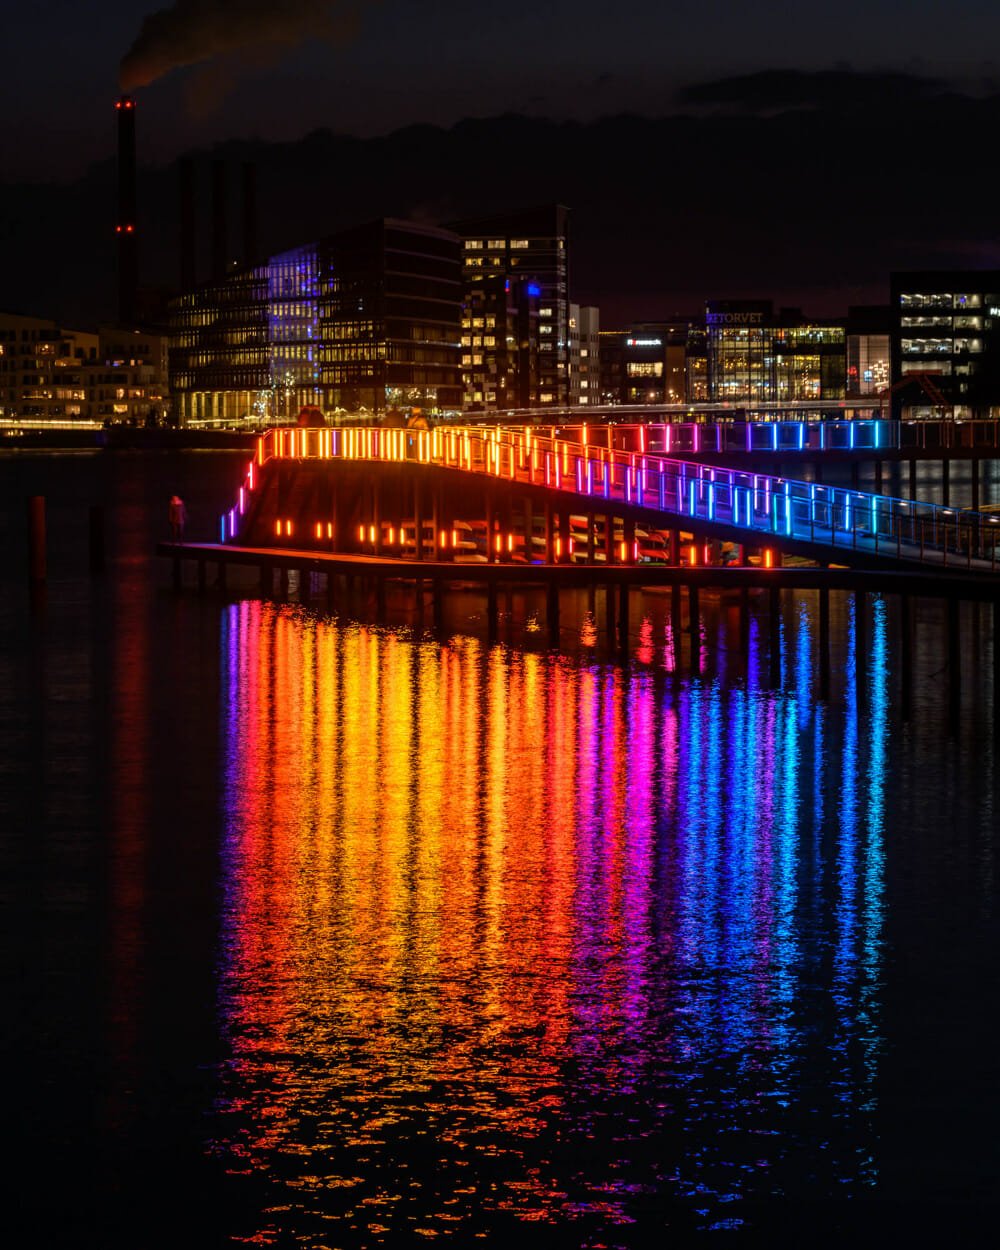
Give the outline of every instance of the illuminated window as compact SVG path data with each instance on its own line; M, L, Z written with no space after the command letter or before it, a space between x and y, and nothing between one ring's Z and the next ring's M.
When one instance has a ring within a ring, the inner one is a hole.
M529 246L529 239L510 239L510 249L527 249Z

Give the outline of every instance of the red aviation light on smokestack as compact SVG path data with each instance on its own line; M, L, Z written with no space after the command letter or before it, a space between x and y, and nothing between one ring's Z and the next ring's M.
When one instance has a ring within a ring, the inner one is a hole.
M135 103L132 97L125 95L116 100L118 150L116 231L118 251L118 273L119 319L122 324L131 324L135 318L137 278L136 229L137 217L135 114Z

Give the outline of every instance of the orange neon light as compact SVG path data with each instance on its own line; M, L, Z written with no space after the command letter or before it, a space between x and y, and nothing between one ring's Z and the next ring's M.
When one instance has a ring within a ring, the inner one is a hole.
M322 523L317 521L316 526L316 538L319 539L322 537Z
M286 535L291 537L292 531L292 521L287 519L286 524Z
M374 544L375 541L375 526L371 525L369 528L369 541Z
M689 563L693 568L697 563L697 548L692 544L689 548Z
M627 562L627 545L625 541L622 541L620 545L620 558L623 563Z
M281 520L276 520L275 525L275 529L276 535L280 536L282 531L282 524Z
M332 539L333 533L333 525L331 522L327 522L326 531L327 529L327 537Z
M774 567L773 552L771 549L765 549L764 554L764 567L769 569Z
M704 562L707 566L711 561L711 549L709 544L705 544L703 556L704 556Z
M360 524L359 529L359 541L364 543L364 526Z
M502 536L498 533L495 540L495 548L498 553L502 551Z
M558 535L555 539L555 553L557 557L561 556L561 539Z

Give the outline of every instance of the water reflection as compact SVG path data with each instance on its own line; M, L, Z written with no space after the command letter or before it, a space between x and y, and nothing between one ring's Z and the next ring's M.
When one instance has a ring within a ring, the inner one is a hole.
M615 1245L650 1222L690 1228L738 1225L746 1200L774 1195L819 1197L861 1190L876 1177L871 1121L882 1040L879 1026L883 889L883 789L888 740L885 608L876 603L863 720L851 679L846 709L825 713L811 701L812 623L803 608L781 638L785 691L768 690L752 644L746 683L680 682L652 666L627 670L455 640L445 646L319 619L297 609L243 600L223 616L225 804L223 935L217 995L229 1060L220 1072L212 1148L233 1170L266 1180L279 1191L246 1235L265 1245L294 1234L404 1244L416 1234L466 1241L519 1223L577 1223L581 1242L612 1228ZM643 647L658 645L644 624Z

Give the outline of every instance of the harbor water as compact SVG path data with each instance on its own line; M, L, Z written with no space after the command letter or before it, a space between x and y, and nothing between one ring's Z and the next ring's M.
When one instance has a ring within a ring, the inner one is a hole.
M600 596L565 595L560 649L551 651L531 592L502 596L499 640L487 641L482 591L450 592L438 632L401 590L377 626L361 587L329 609L319 586L293 580L287 599L263 598L253 583L176 591L155 550L175 491L187 502L189 537L211 539L245 465L232 453L95 453L0 456L0 831L10 1220L24 1229L10 1244L187 1247L563 1246L900 1244L979 1245L1000 1212L997 1045L1000 945L997 752L990 611L963 605L960 716L950 716L944 608L917 603L911 709L901 702L899 606L893 597L833 598L831 697L819 699L816 595L785 593L777 681L769 663L767 601L752 599L748 650L742 651L736 603L702 594L698 640L672 635L668 599L635 596L629 662L618 663L604 645ZM32 591L27 581L25 499L48 499L48 581ZM105 507L107 569L88 571L88 507ZM933 499L940 484L922 467L921 496Z

